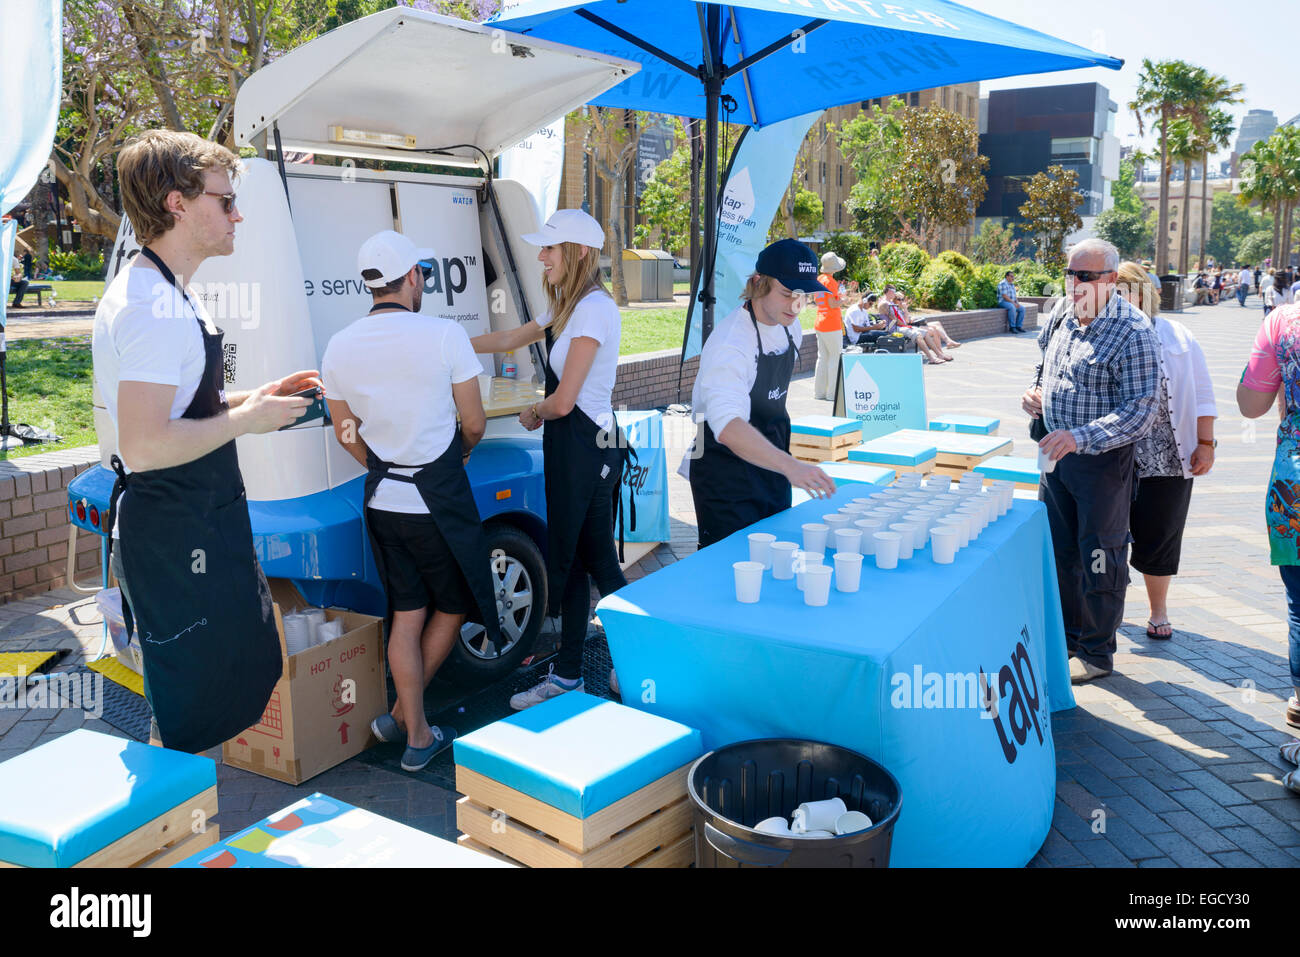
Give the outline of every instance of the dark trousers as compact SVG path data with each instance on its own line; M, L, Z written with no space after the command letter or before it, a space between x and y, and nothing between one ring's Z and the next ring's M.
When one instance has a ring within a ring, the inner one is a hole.
M1054 470L1043 476L1039 499L1046 504L1055 558L1068 653L1100 667L1111 669L1116 645L1115 633L1122 621L1128 578L1127 563L1130 511L1135 482L1134 447L1130 445L1098 455L1070 454L1058 461Z
M1285 587L1288 611L1289 637L1289 663L1293 687L1300 688L1300 566L1284 565L1278 567Z
M561 594L561 646L555 665L555 674L566 679L578 679L582 673L582 654L591 614L591 586L593 579L601 596L605 596L628 584L618 561L614 535L613 494L622 473L616 470L598 483L583 522L575 556Z
M10 279L10 292L16 295L11 306L15 307L20 307L25 294L30 284L27 279L15 280Z

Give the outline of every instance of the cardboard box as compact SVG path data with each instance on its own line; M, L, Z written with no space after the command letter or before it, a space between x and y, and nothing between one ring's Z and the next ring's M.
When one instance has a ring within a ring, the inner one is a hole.
M276 684L261 722L223 744L223 763L296 785L360 753L374 741L369 729L370 720L388 709L382 619L339 609L327 609L327 620L343 619L345 631L341 637L289 657L286 652L282 615L308 606L288 580L272 579L268 581L275 601L275 615L283 658L283 675Z

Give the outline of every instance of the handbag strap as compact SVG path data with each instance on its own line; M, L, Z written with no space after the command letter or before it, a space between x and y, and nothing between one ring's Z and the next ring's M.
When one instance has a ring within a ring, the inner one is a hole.
M1047 358L1047 354L1051 344L1052 339L1065 315L1065 309L1061 314L1054 319L1048 333L1047 341L1044 347L1043 361L1038 364L1035 385L1036 388L1040 386Z

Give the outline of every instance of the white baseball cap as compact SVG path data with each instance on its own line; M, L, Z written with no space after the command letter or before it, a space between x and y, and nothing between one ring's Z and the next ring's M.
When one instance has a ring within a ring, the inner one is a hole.
M538 246L552 246L564 242L570 242L597 249L603 249L605 242L605 234L603 229L595 219L580 209L559 209L547 221L540 232L524 235L520 237L527 243Z
M417 247L409 238L393 230L384 230L372 236L363 243L358 253L358 271L379 270L380 278L363 280L368 289L376 289L404 276L420 261L432 259L436 253L433 249Z

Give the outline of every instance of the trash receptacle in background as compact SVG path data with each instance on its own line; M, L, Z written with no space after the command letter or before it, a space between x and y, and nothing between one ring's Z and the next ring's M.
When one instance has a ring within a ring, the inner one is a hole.
M885 768L860 753L831 744L795 739L763 739L736 743L708 753L696 761L688 774L688 794L694 807L697 868L768 867L888 867L893 830L901 808L901 793L897 780ZM756 831L754 825L768 817L789 817L800 804L839 796L849 810L864 811L874 824L865 830L831 838L798 838Z
M673 283L672 274L675 264L670 254L662 250L624 249L623 254L623 268L629 301L671 301L673 297Z
M1160 293L1160 307L1162 312L1183 312L1184 300L1184 279L1181 275L1172 274L1160 277L1161 288Z

